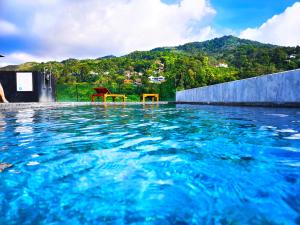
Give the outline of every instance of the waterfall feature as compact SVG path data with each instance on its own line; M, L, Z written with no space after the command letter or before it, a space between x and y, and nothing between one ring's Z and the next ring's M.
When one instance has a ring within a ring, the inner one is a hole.
M40 94L39 98L39 102L54 102L53 94L52 81L52 72L50 68L49 72L45 67L44 70L42 73L42 85Z

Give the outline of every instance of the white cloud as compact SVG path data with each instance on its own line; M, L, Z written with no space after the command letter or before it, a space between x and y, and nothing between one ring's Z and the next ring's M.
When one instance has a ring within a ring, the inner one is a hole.
M18 32L18 31L17 27L13 24L9 22L4 20L0 20L0 36L8 35L17 34Z
M263 24L258 28L249 28L241 32L240 37L243 38L269 43L286 46L293 46L300 45L300 6L300 2L296 2L293 6L287 8L282 14L276 15Z
M0 67L3 67L9 65L17 65L26 62L46 62L52 60L54 60L54 58L46 57L40 57L22 52L16 52L12 53L4 56L6 57L0 59ZM62 58L56 58L56 60L62 60Z
M96 57L108 54L114 54L118 55L128 53L135 50L145 50L160 46L168 46L181 44L186 42L203 40L215 36L214 30L208 25L215 14L215 10L209 5L207 0L183 0L178 4L166 4L158 0L87 0L83 1L75 0L35 0L37 1L30 0L26 1L20 0L4 0L6 9L10 10L17 9L14 14L21 15L26 19L22 22L22 29L27 38L36 40L39 44L39 49L38 54L54 57Z

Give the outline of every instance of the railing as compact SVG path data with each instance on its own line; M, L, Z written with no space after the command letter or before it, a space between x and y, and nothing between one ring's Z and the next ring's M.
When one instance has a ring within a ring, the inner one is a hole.
M128 84L130 85L123 85L125 84L114 86L104 85L85 83L78 83L74 84L56 84L56 97L57 101L62 102L87 102L91 101L91 95L95 93L94 87L105 87L109 89L112 93L121 94L125 94L127 98L127 101L131 102L135 102L140 101L140 96L144 93L159 93L161 101L175 101L175 92L176 94L175 88L170 87L167 83L157 84L152 84L145 86ZM97 99L97 101L102 101L102 99Z

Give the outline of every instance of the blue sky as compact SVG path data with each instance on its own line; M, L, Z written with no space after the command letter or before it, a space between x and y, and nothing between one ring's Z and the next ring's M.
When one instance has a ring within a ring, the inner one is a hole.
M292 6L297 1L293 0L211 0L210 2L212 6L216 9L217 13L214 22L214 26L221 28L226 28L234 30L241 30L250 27L255 27L260 25L268 19L275 15L283 12L288 6ZM179 3L181 0L163 0L163 2L170 4Z
M244 29L248 27L255 27L259 26L267 20L273 16L282 13L288 6L292 6L297 1L291 0L212 0L211 3L218 12L214 21L214 24L218 27L226 27L235 30L235 29L240 30Z
M45 61L54 59L58 60L71 57L82 58L92 58L110 54L121 55L136 50L147 50L160 46L171 46L193 41L202 41L228 34L232 34L239 37L286 46L293 46L300 45L300 34L299 30L300 18L300 2L291 0L165 0L87 0L83 1L65 0L0 0L0 52L7 57L1 60L0 65L30 61Z

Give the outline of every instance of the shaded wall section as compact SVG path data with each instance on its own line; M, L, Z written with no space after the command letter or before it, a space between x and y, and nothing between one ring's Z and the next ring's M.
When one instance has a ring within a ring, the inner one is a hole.
M176 102L181 103L217 104L222 105L272 105L295 106L300 107L300 69L296 70L288 71L279 73L260 76L242 80L224 83L215 85L192 89L176 92Z
M32 91L21 91L17 90L17 72L13 71L0 71L0 81L4 90L6 98L9 102L40 102L55 101L55 80L53 76L47 80L45 74L38 72L29 72L32 73ZM42 100L45 98L46 95L46 100Z

